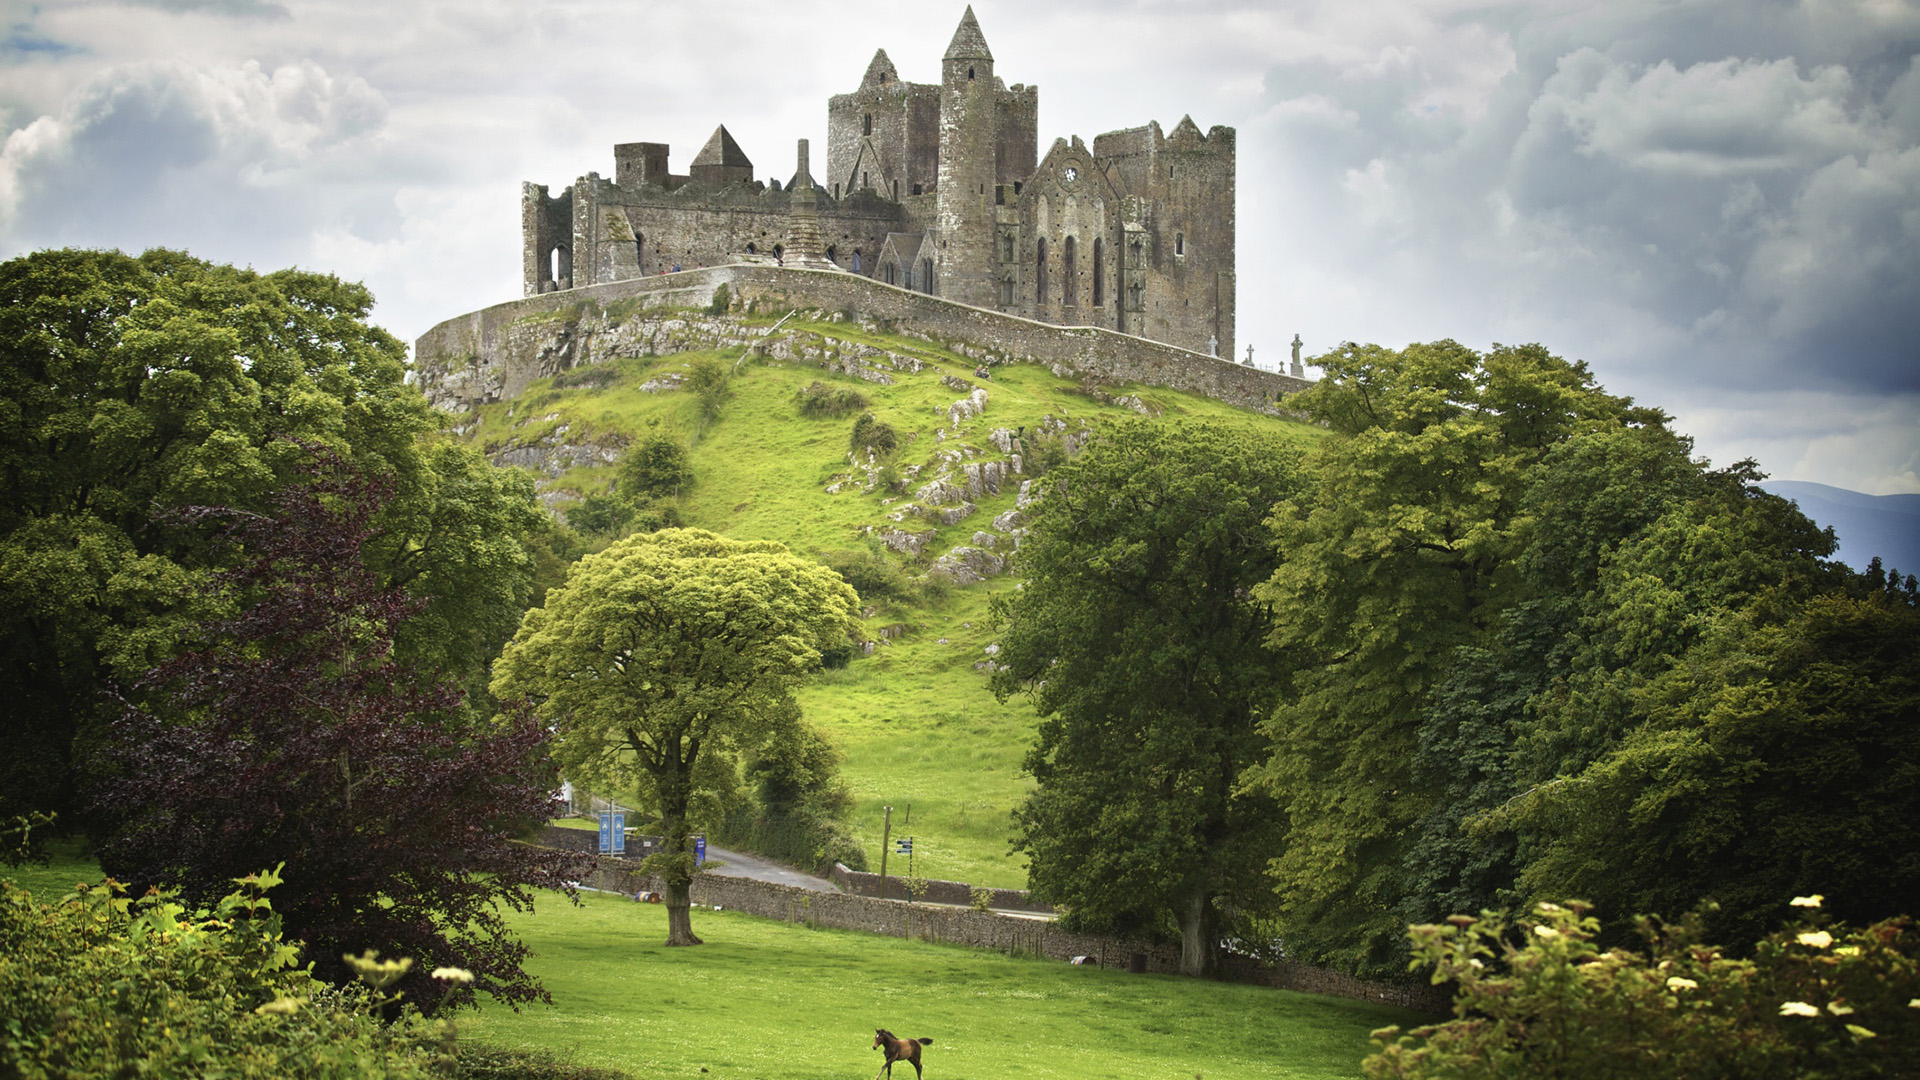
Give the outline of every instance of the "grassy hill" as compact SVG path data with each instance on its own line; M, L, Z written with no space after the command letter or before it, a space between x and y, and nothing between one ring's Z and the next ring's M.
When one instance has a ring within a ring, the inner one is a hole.
M688 441L697 482L678 502L685 524L743 538L777 540L804 554L871 548L915 576L1015 506L1020 478L976 500L977 510L950 526L906 513L916 491L937 477L957 478L961 463L1008 460L990 438L996 429L1025 433L1029 458L1056 451L1058 435L1104 417L1153 416L1157 422L1208 421L1251 429L1281 427L1305 441L1315 430L1184 393L1133 385L1084 386L1036 365L999 365L985 381L974 378L975 361L944 345L886 332L873 324L795 316L779 327L770 356L744 347L626 359L536 382L518 399L486 405L461 432L499 460L544 464L543 492L557 509L574 497L611 490L618 451L632 439L663 433ZM1008 815L1027 789L1018 765L1030 742L1035 717L1026 701L995 702L977 665L989 658L988 596L1012 582L1002 576L935 596L879 603L865 620L876 651L824 675L802 694L806 713L846 754L845 773L857 798L854 831L877 866L884 805L894 806L894 832L916 836L916 873L1003 887L1025 886L1024 860L1007 855ZM854 414L813 420L799 414L797 394L814 381L863 394L874 417L896 429L900 444L892 463L907 493L877 485L849 463L848 442ZM704 421L699 401L676 381L703 359L719 360L731 371L730 396L716 420ZM933 533L917 554L884 549L872 535L882 529ZM948 410L977 386L988 395L983 413L955 418ZM773 328L781 313L747 318L749 326ZM891 384L851 376L848 371L884 376ZM1010 551L1013 539L1001 534L996 551ZM1051 445L1039 436L1043 426L1057 435Z

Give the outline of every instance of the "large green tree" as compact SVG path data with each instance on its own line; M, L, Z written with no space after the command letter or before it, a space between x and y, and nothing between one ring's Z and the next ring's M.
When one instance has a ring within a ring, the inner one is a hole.
M1406 873L1409 853L1439 803L1443 778L1418 776L1422 727L1456 668L1460 648L1484 643L1528 593L1519 565L1535 522L1524 500L1541 464L1556 447L1583 431L1661 427L1665 417L1600 390L1583 364L1566 362L1538 346L1498 347L1484 354L1448 340L1395 351L1352 344L1320 360L1327 377L1287 402L1333 429L1311 458L1307 491L1281 504L1271 519L1279 566L1255 592L1274 612L1273 645L1302 669L1264 728L1275 750L1255 778L1284 808L1290 827L1272 868L1284 907L1287 944L1301 957L1379 974L1404 969L1403 905L1415 877Z
M662 878L669 917L669 945L700 944L691 927L689 888L695 869L689 844L701 795L735 783L738 755L790 734L802 719L792 691L820 665L822 652L845 644L856 627L857 595L831 571L770 541L737 541L699 530L672 529L630 536L576 563L563 586L548 592L544 607L531 609L496 665L495 695L528 698L557 731L556 755L568 775L629 783L657 812L666 850L648 864Z
M405 346L366 320L373 300L363 286L300 270L261 274L158 250L134 257L111 251L38 252L0 265L0 690L12 718L10 751L0 769L0 814L41 807L69 811L102 715L101 681L144 670L169 653L184 627L212 614L198 597L216 556L207 535L160 525L168 510L197 504L259 510L307 455L301 444L326 446L394 488L368 551L370 569L430 603L426 613L395 646L402 656L439 667L473 687L524 604L532 565L520 539L541 525L529 478L493 469L471 451L429 441L440 423L417 389L405 383Z
M995 601L1002 634L993 686L998 697L1030 693L1043 720L1025 766L1039 784L1017 814L1015 847L1030 856L1029 878L1035 893L1068 908L1070 921L1089 929L1147 932L1176 927L1182 943L1182 971L1195 976L1212 972L1223 925L1269 905L1263 870L1282 833L1275 800L1243 784L1246 771L1267 757L1268 741L1260 728L1283 687L1289 665L1266 649L1272 617L1249 591L1274 571L1275 555L1262 524L1276 502L1297 495L1299 450L1278 438L1212 426L1130 424L1104 428L1074 462L1049 473L1016 564L1024 586Z

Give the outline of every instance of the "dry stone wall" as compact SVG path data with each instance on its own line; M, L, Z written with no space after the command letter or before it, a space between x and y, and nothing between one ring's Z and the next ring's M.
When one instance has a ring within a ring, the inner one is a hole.
M415 342L415 368L421 388L436 406L464 413L485 402L518 396L535 379L624 356L670 353L681 349L761 345L764 331L721 316L688 315L688 309L704 310L723 283L736 305L755 304L759 310L802 309L849 313L891 325L896 332L943 343L962 355L988 363L1041 363L1064 377L1101 382L1132 382L1202 394L1246 408L1273 412L1279 395L1308 387L1305 381L1100 328L1055 326L881 284L856 275L830 271L738 264L621 281L523 298L450 319L430 329Z
M1050 920L958 906L970 901L970 887L956 882L929 882L928 898L955 896L950 902L918 902L845 892L821 892L743 878L704 874L695 877L690 894L694 904L784 921L1069 961L1082 956L1102 966L1165 974L1178 973L1179 949L1173 946L1073 933ZM1451 996L1447 989L1418 983L1376 982L1298 963L1266 964L1231 956L1223 965L1222 977L1235 982L1330 995L1402 1007L1436 1015L1447 1013ZM660 883L625 860L602 858L584 885L626 895L660 891ZM845 887L877 892L877 876L835 868L834 878ZM1016 890L995 890L996 908L1042 910ZM551 829L548 833L573 832L593 843L593 832ZM581 844L575 837L563 837L570 846Z

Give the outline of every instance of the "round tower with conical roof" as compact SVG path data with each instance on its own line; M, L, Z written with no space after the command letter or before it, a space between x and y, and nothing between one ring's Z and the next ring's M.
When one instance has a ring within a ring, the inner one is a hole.
M936 278L931 291L952 300L987 307L995 305L993 243L998 123L993 57L970 5L966 10L943 59L942 70L937 211L935 224Z

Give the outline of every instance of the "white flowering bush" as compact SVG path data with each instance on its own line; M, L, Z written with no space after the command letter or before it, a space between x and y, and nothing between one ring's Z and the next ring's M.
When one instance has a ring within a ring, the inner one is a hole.
M1374 1032L1378 1052L1363 1063L1366 1077L1462 1080L1502 1077L1650 1080L1720 1077L1754 1080L1916 1076L1920 1059L1920 936L1904 916L1859 929L1828 923L1819 896L1794 898L1795 922L1739 957L1701 941L1701 912L1673 924L1642 916L1637 922L1644 949L1602 948L1595 941L1600 927L1583 903L1543 904L1515 926L1493 912L1411 928L1416 966L1432 964L1434 982L1456 984L1453 1020L1404 1032L1388 1027Z

